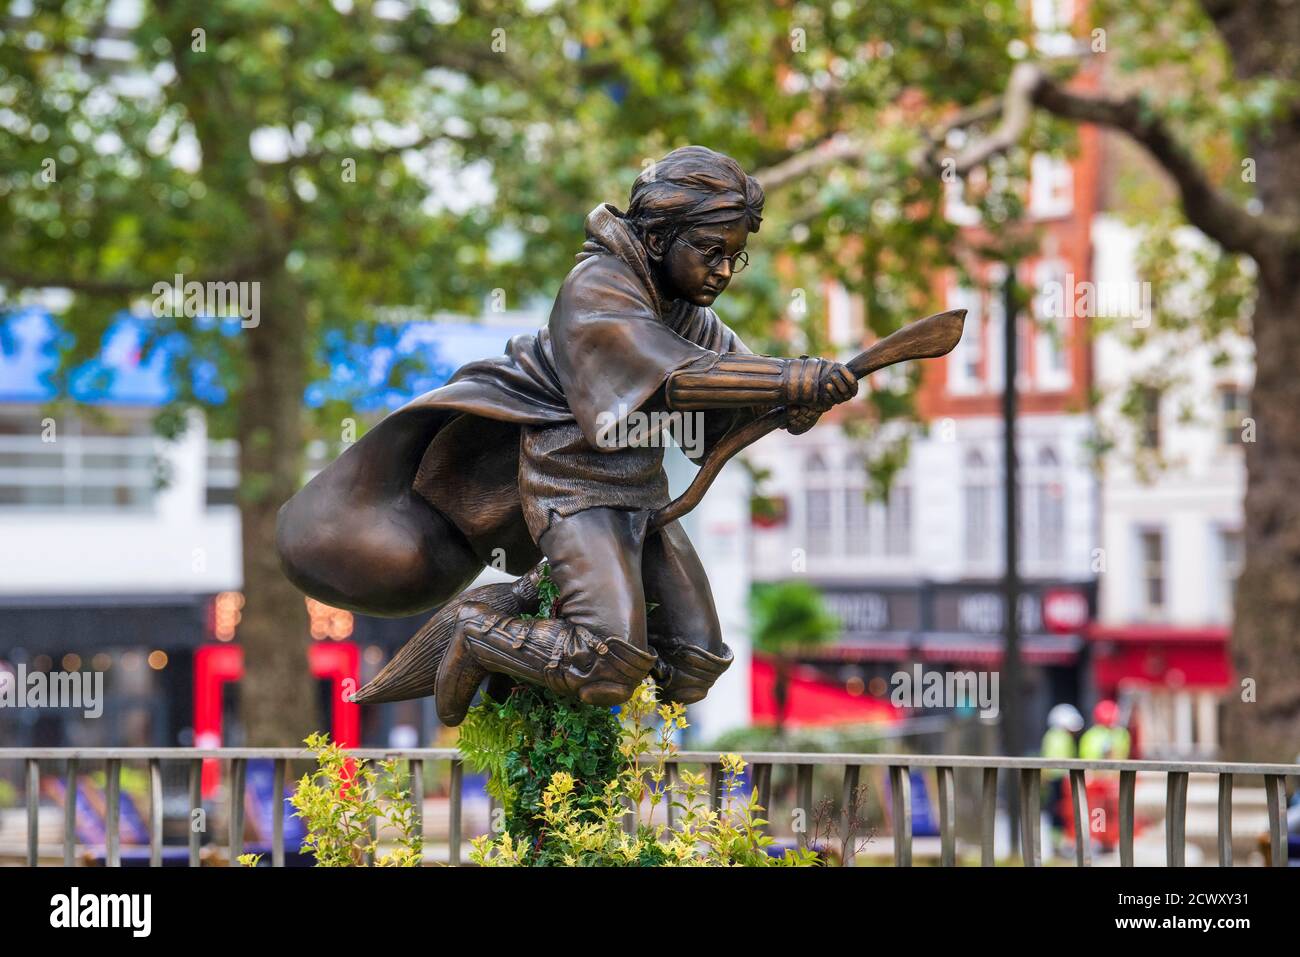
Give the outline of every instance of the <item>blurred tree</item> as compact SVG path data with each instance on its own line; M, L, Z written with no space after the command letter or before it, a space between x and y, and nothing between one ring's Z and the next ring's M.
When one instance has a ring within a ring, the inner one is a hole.
M326 401L308 416L303 389L317 378L364 378L370 369L325 364L322 343L374 338L376 305L477 312L485 297L498 309L555 290L581 243L583 215L599 200L620 200L643 165L674 146L701 141L775 173L766 249L783 252L760 263L730 302L727 317L759 346L771 343L775 320L787 315L815 347L817 296L828 269L867 295L872 329L889 332L928 298L929 277L905 264L950 262L951 230L931 206L903 217L919 198L938 196L939 179L914 171L915 132L878 122L910 96L936 117L943 101L972 102L1008 73L1006 44L1020 29L1011 2L993 0L972 17L962 5L790 3L764 9L726 0L695 7L659 0L623 6L582 0L531 4L526 12L495 0L434 4L381 0L114 3L34 1L11 5L0 29L0 273L11 306L20 290L71 289L62 373L98 350L103 332L120 306L147 307L159 282L259 282L261 322L212 322L196 315L154 316L147 346L169 343L176 400L157 418L160 430L176 433L189 406L203 406L213 435L239 439L245 604L239 636L248 656L241 706L250 744L289 744L315 727L303 603L276 567L275 512L300 484L307 436L347 441L354 425L346 401ZM840 129L881 129L864 167L807 175L782 166L811 145L835 146Z
M755 349L819 351L824 279L836 278L864 298L868 330L881 335L932 306L935 271L1033 244L1016 223L1031 152L1069 144L1074 121L1110 125L1142 143L1173 178L1187 217L1229 253L1209 323L1221 329L1231 300L1242 306L1240 256L1250 256L1257 274L1253 330L1260 358L1254 401L1260 441L1248 447L1247 564L1239 590L1234 646L1242 674L1258 680L1258 704L1239 707L1229 726L1234 754L1283 754L1300 736L1300 662L1290 630L1300 617L1300 505L1290 493L1300 461L1293 369L1300 357L1295 301L1300 125L1296 88L1300 12L1285 1L1095 4L1097 32L1067 59L1043 54L1025 8L1015 2L788 0L759 7L741 0L615 4L594 0L419 2L395 0L142 1L138 15L117 22L129 4L33 2L12 4L0 31L0 281L9 291L54 286L74 290L67 364L92 351L113 310L181 272L187 280L260 281L262 322L254 329L160 317L152 340L183 334L174 410L205 404L215 433L240 439L246 604L240 638L250 655L244 714L254 743L288 743L312 726L302 601L278 573L273 556L274 513L300 482L305 436L347 437L351 408L334 400L305 415L303 388L317 378L367 375L368 368L327 368L319 346L332 336L366 343L375 335L375 305L470 311L519 305L554 292L581 244L583 216L597 201L620 201L644 165L685 142L707 143L756 171L770 192L764 231L753 241L754 265L718 306ZM944 182L994 163L997 170L970 194L990 228L979 241L944 219ZM1134 73L1143 89L1132 97L1105 97L1066 82L1089 52ZM917 369L861 403L876 420L907 413ZM1182 141L1200 143L1208 158L1199 166ZM227 399L194 390L195 372Z
M834 641L840 634L841 626L837 617L827 609L820 591L808 583L799 580L756 585L751 593L750 605L752 638L755 649L773 657L775 669L774 697L775 701L775 731L779 740L784 734L786 717L788 713L790 676L796 654Z
M77 295L67 315L64 372L98 350L103 331L122 305L156 309L146 349L169 342L176 399L157 421L173 432L186 420L177 410L202 404L213 435L238 438L245 605L238 637L247 654L241 713L250 745L292 745L321 725L306 660L307 624L303 599L280 573L273 541L277 509L301 484L307 423L303 391L310 380L368 376L369 363L350 369L325 366L323 345L331 336L363 340L374 333L372 306L396 303L477 312L483 290L467 277L486 271L489 222L466 203L471 158L490 152L484 141L513 136L461 118L486 113L508 125L522 98L499 87L510 75L483 24L443 25L419 10L393 20L379 4L158 2L141 4L36 2L10 5L0 39L0 280L9 291L62 286ZM179 274L185 282L258 283L259 316L214 323L199 302L177 317L153 288ZM315 434L346 442L356 427L345 404L325 402L314 419Z

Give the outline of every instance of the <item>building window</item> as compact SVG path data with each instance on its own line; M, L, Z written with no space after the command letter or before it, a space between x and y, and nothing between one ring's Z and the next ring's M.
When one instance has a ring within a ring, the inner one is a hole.
M994 500L995 490L991 474L983 457L978 450L973 450L967 454L964 465L964 524L963 549L965 560L974 563L984 563L992 560L994 547Z
M0 509L82 508L143 509L153 505L161 467L149 413L132 410L115 410L101 420L43 416L37 408L25 409L12 407L0 412Z
M884 502L868 498L866 462L856 456L849 458L841 469L836 469L820 454L814 454L806 461L805 472L803 532L805 547L810 557L831 558L873 558L906 556L911 554L912 513L910 488L900 482L895 484Z
M832 492L827 464L820 455L814 454L809 459L806 466L805 509L806 547L810 556L825 556L832 552L834 528L832 514Z
M850 555L865 555L870 553L871 537L870 505L863 487L850 483L842 490L843 494L845 541L845 552Z
M967 227L978 224L981 219L980 209L966 202L967 181L964 177L954 176L944 176L944 213L947 221L957 226ZM945 142L952 155L956 155L960 151L966 140L966 132L961 129L955 129L949 133ZM971 171L970 178L978 183L982 183L987 174L982 167Z
M1219 546L1222 590L1221 591L1221 620L1228 623L1232 620L1234 609L1236 588L1244 563L1244 540L1241 531L1230 529L1219 529Z
M1160 529L1144 529L1139 532L1139 549L1141 592L1139 613L1141 617L1151 620L1163 618L1166 604L1166 581L1164 535Z
M1074 23L1075 7L1073 0L1032 0L1031 5L1033 24L1035 29L1034 42L1040 52L1051 55L1064 55L1075 52L1075 42L1071 32Z
M961 339L948 361L948 384L950 392L957 394L970 394L981 390L984 350L983 296L979 290L963 285L950 287L947 306L951 309L967 309L967 314Z
M1030 520L1025 523L1026 558L1046 563L1057 563L1063 560L1065 533L1065 500L1063 482L1058 458L1051 448L1043 448L1039 454L1033 479L1029 486L1031 501L1026 503Z
M1059 260L1043 260L1035 266L1035 295L1032 309L1035 322L1034 343L1035 375L1039 388L1046 390L1061 390L1069 387L1070 381L1067 350L1067 320L1072 312L1072 291L1069 286L1066 264Z
M235 440L212 440L208 443L205 472L205 503L208 508L233 506L237 504L237 495L239 483L239 443Z
M1074 189L1073 166L1067 157L1042 152L1034 154L1031 161L1030 202L1030 215L1041 218L1057 218L1070 215L1073 210Z
M1142 386L1139 390L1139 430L1138 441L1141 448L1151 450L1159 450L1161 442L1160 415L1161 393L1158 388L1151 386Z
M1243 391L1235 385L1227 385L1219 387L1219 406L1223 445L1231 446L1242 443L1245 421L1249 415L1247 400Z
M894 557L911 555L911 502L910 487L895 484L891 489L885 506L887 519L885 549L886 555Z

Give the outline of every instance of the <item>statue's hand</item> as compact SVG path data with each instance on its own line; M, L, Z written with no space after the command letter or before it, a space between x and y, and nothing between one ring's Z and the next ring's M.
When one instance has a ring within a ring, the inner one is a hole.
M798 435L808 431L814 426L822 414L822 410L817 409L807 406L791 406L788 411L786 423L784 427L790 434Z
M827 406L844 402L853 398L858 393L858 382L852 371L842 363L825 361L819 378L818 399Z

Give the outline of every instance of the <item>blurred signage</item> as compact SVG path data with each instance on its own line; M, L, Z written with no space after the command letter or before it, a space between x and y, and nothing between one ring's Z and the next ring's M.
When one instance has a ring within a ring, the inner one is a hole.
M1086 595L1078 589L1054 588L1045 592L1043 599L1043 621L1048 631L1059 634L1076 632L1084 628L1090 617L1088 600Z
M846 637L891 632L932 632L995 635L1003 633L1005 597L996 586L987 584L951 583L845 589L842 584L822 585L826 606L840 618ZM1071 585L1026 584L1018 600L1019 625L1024 634L1077 633L1087 624L1090 615L1089 584Z

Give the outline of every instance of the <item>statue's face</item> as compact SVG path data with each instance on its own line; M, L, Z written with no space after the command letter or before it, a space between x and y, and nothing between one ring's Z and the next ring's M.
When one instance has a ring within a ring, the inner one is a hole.
M747 220L742 216L731 222L693 227L680 234L665 248L659 236L650 240L651 251L658 255L660 283L673 299L682 299L702 307L711 305L728 285L735 270L733 260L744 249L748 236Z

